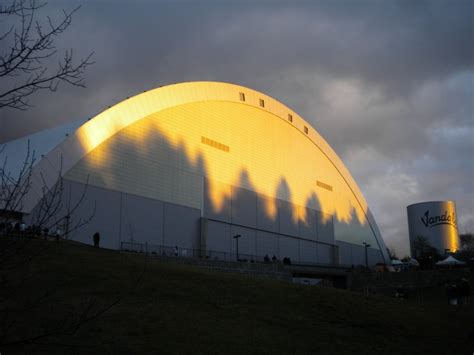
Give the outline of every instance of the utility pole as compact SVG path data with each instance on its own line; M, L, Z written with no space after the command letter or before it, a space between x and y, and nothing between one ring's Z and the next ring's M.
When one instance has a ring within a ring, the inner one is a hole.
M363 242L363 244L365 248L365 261L366 267L368 270L368 249L371 245L365 242Z
M238 262L239 260L239 238L241 238L241 235L239 234L232 237L236 240L236 256Z

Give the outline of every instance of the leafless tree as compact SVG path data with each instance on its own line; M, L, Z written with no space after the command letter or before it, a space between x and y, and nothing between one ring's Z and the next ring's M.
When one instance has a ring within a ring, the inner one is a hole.
M80 87L85 87L83 76L85 69L94 62L91 61L92 53L75 63L72 49L66 50L61 59L54 41L69 28L73 16L79 9L79 6L71 11L63 11L61 21L55 22L49 17L41 21L37 18L40 10L46 6L46 2L38 2L34 0L13 0L7 5L0 5L0 24L6 24L6 28L0 34L0 76L2 84L0 88L0 108L11 108L25 111L30 106L29 97L40 90L56 91L61 82ZM57 60L57 65L51 69L49 65L53 60Z
M83 75L87 67L94 63L91 60L93 52L77 62L71 48L61 55L55 44L56 39L67 30L78 7L70 11L63 11L59 22L49 17L40 18L41 11L48 4L39 0L12 0L7 4L8 0L1 0L0 5L0 66L0 109L10 108L24 111L30 107L29 100L32 95L41 90L56 91L62 82L74 86L85 87ZM52 299L56 292L56 288L47 289L35 288L37 275L33 271L35 259L44 255L47 248L54 243L31 243L31 238L6 237L1 239L0 256L0 347L12 347L35 343L48 338L63 334L73 334L82 326L96 319L120 302L121 296L118 292L111 299L102 301L94 297L79 298L79 304L71 304L72 310L68 316L61 315L58 323L42 328L30 327L28 313L52 307ZM74 230L89 222L95 212L95 207L88 217L73 221L74 215L86 196L87 182L81 195L74 201L65 202L62 162L57 169L56 183L52 187L48 187L43 176L39 174L41 189L39 202L30 216L30 220L35 226L33 233L47 229L51 230L61 228L66 236ZM36 157L28 142L27 152L20 170L12 173L8 170L8 157L0 161L0 224L16 220L23 209L34 179L39 177L33 174L36 161Z
M82 203L87 193L88 182L85 183L83 191L77 199L65 201L62 172L62 159L57 171L57 181L52 188L48 188L42 174L40 174L41 182L41 195L35 208L31 211L27 211L30 224L28 228L20 229L20 222L24 219L25 213L23 209L26 199L32 198L29 194L32 183L35 160L35 152L31 150L29 140L24 160L19 171L11 172L8 167L8 156L4 157L0 170L0 234L27 237L43 235L46 239L50 234L44 231L50 231L58 239L63 237L68 238L69 234L86 224L92 219L95 213L95 205L88 216L75 218L75 213ZM27 249L31 240L30 238L6 238L5 250L0 251L0 287L2 286L4 271L17 265L28 265L33 258L41 254L48 244L32 253L25 259L19 261L18 255L22 255L23 250ZM0 146L0 157L3 150L6 146ZM14 251L9 254L7 250Z
M78 208L80 207L86 195L88 186L88 176L81 194L77 200L64 203L64 184L62 174L62 157L61 162L57 172L57 182L52 188L48 189L42 173L40 175L42 182L42 196L32 215L31 222L36 226L48 228L48 230L60 228L65 232L66 239L69 234L90 222L94 216L96 207L94 202L94 207L89 215L85 217L79 217L79 219L72 221Z
M95 204L90 214L73 221L75 213L85 198L88 186L88 177L82 192L78 199L65 203L64 198L64 192L62 160L57 169L56 183L49 189L41 172L40 174L41 184L41 194L38 204L31 213L29 220L31 224L35 226L36 231L60 229L66 234L63 235L67 238L70 233L88 223L93 217L95 213ZM18 213L22 212L24 203L30 190L32 182L34 164L36 160L34 151L31 151L30 143L28 142L25 157L19 172L11 173L8 169L8 155L4 159L0 171L0 222L7 223L18 220ZM0 152L4 147L0 147Z
M22 209L24 197L28 192L31 186L31 176L33 167L36 160L35 157L34 152L31 152L29 140L27 146L27 151L20 171L15 175L8 170L8 165L9 161L7 155L3 160L0 170L0 210L2 212L5 222L9 222L9 219L12 218L12 214ZM5 146L0 146L0 155L5 150Z
M67 314L58 315L58 323L51 322L41 327L30 327L31 318L30 313L41 312L54 306L55 299L57 292L55 287L43 288L36 288L37 283L36 260L44 256L54 243L34 243L35 238L19 238L9 231L3 236L0 229L1 244L0 249L0 347L12 349L26 345L36 344L54 337L74 335L80 327L94 321L119 303L126 292L118 291L112 293L108 299L88 296L79 297L68 305L72 310ZM56 183L49 189L41 173L39 175L42 185L42 195L29 217L35 228L29 231L33 234L44 229L62 228L67 233L79 228L90 221L95 212L95 206L89 216L73 220L76 212L86 195L88 183L84 183L84 189L77 199L68 202L64 195L62 159L57 169ZM29 194L33 179L38 178L34 172L36 159L28 141L25 157L19 171L10 172L8 166L8 157L4 158L0 168L0 223L15 221L25 203L25 199L30 198ZM131 275L130 293L137 287L141 279ZM28 237L28 233L24 231L20 235ZM0 147L0 153L5 147Z

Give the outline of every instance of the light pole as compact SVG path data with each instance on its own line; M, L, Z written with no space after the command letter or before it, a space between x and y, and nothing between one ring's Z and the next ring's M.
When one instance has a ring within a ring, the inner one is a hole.
M363 244L365 248L365 261L366 267L368 270L368 249L370 246L371 245L365 242L363 242Z
M239 238L242 236L239 234L232 237L236 240L236 253L237 261L239 261Z
M68 239L69 235L69 229L70 217L69 213L68 213L65 218L65 239Z

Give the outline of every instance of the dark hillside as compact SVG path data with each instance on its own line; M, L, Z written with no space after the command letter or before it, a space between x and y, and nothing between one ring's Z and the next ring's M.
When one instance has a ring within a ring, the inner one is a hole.
M223 273L126 254L73 243L1 237L0 242L1 253L0 326L0 354L27 353L63 354L118 353L128 354L149 353L215 353L388 354L471 354L474 349L474 304L454 307L447 304L410 302L382 296L368 296L343 290L296 285L244 275Z

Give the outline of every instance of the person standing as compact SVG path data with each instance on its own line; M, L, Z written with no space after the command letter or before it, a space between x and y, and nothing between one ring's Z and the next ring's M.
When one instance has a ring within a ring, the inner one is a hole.
M99 247L100 241L100 236L99 232L97 232L93 235L93 239L94 245L95 247Z

